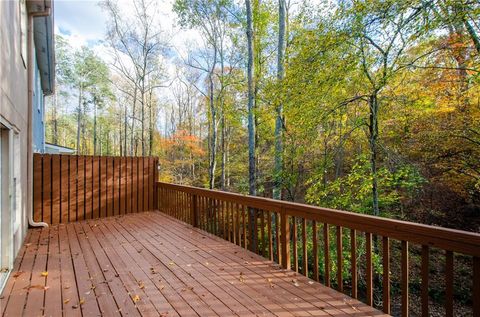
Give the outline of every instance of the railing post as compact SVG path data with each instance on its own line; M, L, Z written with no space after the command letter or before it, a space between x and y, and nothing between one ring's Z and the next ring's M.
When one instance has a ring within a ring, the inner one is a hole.
M290 256L290 231L289 218L286 212L285 208L282 207L280 212L281 218L281 237L282 253L281 260L283 268L287 269L288 271L291 267Z
M192 201L191 202L191 221L192 221L191 225L194 227L198 227L198 214L197 199L197 195L193 194L191 196Z
M154 194L153 201L155 209L158 210L159 208L158 189L157 191L158 185L157 187L158 177L158 159L157 157L154 161L154 170L153 174L154 180L154 188L153 190Z

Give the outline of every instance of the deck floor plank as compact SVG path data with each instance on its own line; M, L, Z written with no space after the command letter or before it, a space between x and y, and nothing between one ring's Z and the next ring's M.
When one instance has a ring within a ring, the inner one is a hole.
M278 285L290 293L289 299L299 298L303 300L302 307L306 307L306 303L311 303L315 305L314 312L321 309L330 314L338 315L343 313L350 314L363 310L371 314L380 313L358 301L351 300L351 298L332 289L324 287L317 283L311 284L311 280L307 279L302 275L292 272L284 273L283 270L273 270L273 278L271 268L266 260L260 256L251 252L247 252L247 257L244 253L235 251L235 248L229 247L219 253L219 248L211 247L215 243L224 246L223 239L206 233L207 241L203 239L202 243L197 243L199 237L194 238L190 236L191 243L196 243L198 248L205 249L208 254L225 259L225 264L233 264L239 269L245 268L248 271L251 265L241 266L237 265L246 262L255 266L255 272L250 271L253 275L254 280L261 283L270 278L274 279L278 278L283 282ZM162 226L164 230L171 231L174 233L181 231L182 226L189 227L188 225L179 222L169 217L159 222L153 217L155 225ZM322 288L316 290L312 287L303 287L306 285L316 285ZM189 239L188 235L182 235L177 238L184 239ZM209 242L208 238L214 240ZM298 288L295 284L302 286ZM261 262L263 265L256 265ZM206 244L210 247L205 248ZM200 231L202 235L205 232ZM228 265L231 269L233 266ZM260 278L257 277L260 273ZM199 230L191 228L196 231Z
M61 272L59 249L59 230L58 226L54 226L49 232L48 260L46 270L45 272L49 274L46 277L45 305L45 309L44 316L57 316L58 311L62 311Z
M104 275L105 283L108 285L118 307L118 311L123 315L130 316L141 316L138 310L135 306L126 289L119 278L116 277L115 269L97 240L98 238L90 225L94 227L97 226L96 222L88 224L82 221L84 232L88 235L90 244L101 269Z
M89 240L92 238L83 230L82 223L76 222L74 225L82 252L89 272L91 283L91 292L95 293L95 294L101 314L109 316L120 316L121 314L110 289L106 281L103 270L100 266L94 253L90 245Z
M171 272L169 267L163 264L150 253L147 248L137 240L132 240L131 245L135 250L135 252L140 253L144 259L148 264L143 263L142 268L159 290L164 294L167 299L175 308L178 313L183 316L218 316L209 307L201 302L200 298L193 293L188 291L188 287L184 282ZM123 230L119 230L124 236L129 235Z
M215 311L221 315L229 314L227 315L242 315L245 311L244 307L229 294L223 291L219 290L218 286L214 285L214 283L203 275L200 269L196 271L187 272L187 274L191 276L195 282L191 281L198 287L201 286L204 290L212 295L210 298L214 299L213 305L217 306ZM166 263L172 271L178 272L182 270L181 266L189 264L186 262L181 262L181 259L177 253L171 252L164 248L163 253L169 256L169 262ZM191 283L186 287L195 288ZM163 248L167 245L163 244Z
M239 276L231 277L226 275L223 271L229 267L223 266L215 270L216 264L208 262L208 259L200 259L193 256L185 256L186 253L193 254L198 250L194 247L181 246L182 250L188 250L184 253L179 253L178 258L183 260L182 266L188 275L191 276L198 270L211 279L215 284L226 292L233 295L254 314L265 315L275 315L270 312L265 310L265 307L260 304L262 301L273 307L274 304L261 294L257 292L244 283L239 283ZM142 233L145 237L148 233L153 240L152 245L162 245L161 249L157 248L157 250L152 252L161 257L165 252L167 247L171 247L167 240L165 240L166 234L162 229L161 242L155 238L160 236L143 224L137 223L143 228ZM172 251L169 253L175 257L177 255ZM275 307L283 311L280 306ZM245 294L250 294L250 296L245 296ZM257 299L260 303L255 302ZM140 230L135 231L140 233ZM147 240L147 238L141 240Z
M160 212L144 212L133 214L55 225L49 228L30 230L15 263L14 269L0 297L0 314L6 316L212 316L368 316L384 314L379 311L347 296L292 271L286 271L273 262L218 237L179 221Z
M44 302L46 286L46 278L43 274L46 270L48 258L49 234L49 230L41 230L40 235L39 243L31 275L31 285L27 289L27 297L25 307L24 314L28 316L42 316L44 313Z
M39 237L39 231L28 231L24 244L19 252L19 256L15 260L14 268L4 288L2 296L0 296L0 315L15 316L15 313L22 310L23 308L27 292L24 288L29 286L29 283L31 278L30 273L32 269L38 245Z
M76 303L72 303L74 309L81 309L83 316L99 316L101 315L100 311L93 287L91 278L77 236L74 225L75 223L67 225L67 231L68 239L70 244L71 254L79 297L79 301Z
M288 312L295 316L310 316L309 310L320 311L308 302L303 302L301 306L296 303L298 300L298 294L287 293L283 288L281 292L277 292L278 282L258 274L257 269L265 265L241 259L234 262L226 256L230 247L225 248L223 241L217 241L209 237L203 236L197 236L193 228L185 228L193 233L189 235L176 236L175 232L178 232L175 222L169 223L165 226L155 223L156 226L161 225L164 241L169 235L178 247L199 250L191 254L197 257L203 256L199 263L208 263L208 267L216 267L213 276L225 276L227 273L233 279L233 283L250 286L249 294L253 294L255 298L260 298L266 296L266 306L275 311L280 312L284 315ZM278 267L267 264L270 269L278 270ZM287 287L293 283L291 279L286 285ZM182 244L182 240L185 240L187 244ZM202 243L196 243L199 238ZM206 252L203 246L208 246ZM250 269L251 265L256 269ZM190 239L190 245L187 243Z

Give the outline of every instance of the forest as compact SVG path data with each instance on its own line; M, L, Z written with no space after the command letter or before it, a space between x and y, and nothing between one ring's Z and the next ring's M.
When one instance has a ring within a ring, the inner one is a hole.
M160 158L160 179L164 181L268 197L381 216L480 232L480 3L468 0L364 0L360 1L222 0L175 0L172 5L177 29L198 33L198 39L187 44L188 50L180 52L171 41L175 34L169 34L161 27L158 1L132 0L130 15L115 0L105 0L99 4L108 17L102 54L88 46L73 48L62 34L56 34L56 91L46 102L46 138L48 142L74 148L79 155L156 156Z

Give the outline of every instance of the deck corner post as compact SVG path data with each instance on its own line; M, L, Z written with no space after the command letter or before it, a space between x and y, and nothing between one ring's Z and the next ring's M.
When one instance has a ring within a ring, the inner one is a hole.
M289 218L284 207L282 207L280 212L281 218L281 239L282 251L281 262L283 268L289 270L291 269L290 254L290 233Z
M153 197L154 208L157 210L159 210L159 199L158 194L159 196L158 189L158 183L157 185L158 179L158 172L159 164L158 157L156 157L154 161L154 167L153 176L154 180Z
M197 196L196 194L192 194L191 197L192 201L191 202L191 225L194 227L198 227L198 213L197 200Z

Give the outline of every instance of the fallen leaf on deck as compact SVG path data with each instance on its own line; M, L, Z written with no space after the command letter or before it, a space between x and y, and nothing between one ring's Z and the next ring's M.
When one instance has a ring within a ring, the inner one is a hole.
M193 289L194 288L190 286L185 288L184 288L180 291L184 292L189 290L192 291Z
M68 285L63 288L65 289L69 289L71 287Z
M292 283L296 286L298 287L299 285L297 280L296 279L292 279Z
M145 287L144 283L140 281L139 283L139 287L140 289L144 289Z
M171 266L173 266L175 264L172 260L169 264Z
M155 269L155 268L152 267L150 268L151 274L156 274L157 273Z
M79 305L83 305L85 302L85 298L81 298L79 302Z
M65 299L64 302L64 304L68 304L70 301L70 299Z
M138 295L134 295L132 298L132 301L133 299L134 303L138 303L136 302L140 301L140 297Z
M275 285L270 277L269 279L268 277L267 282L268 282L270 287L273 288L275 287Z
M41 273L41 276L46 277L48 276L48 271L45 271Z
M309 284L312 285L315 283L312 281L308 281Z
M17 278L22 274L26 272L20 271L19 271L13 274L14 279L15 278Z
M243 272L240 272L239 282L240 281L241 282L245 282L245 278L244 277Z
M78 307L78 305L72 305L72 307L73 309L77 309Z
M0 273L5 273L9 271L9 268L8 267L4 267L0 269Z
M162 290L166 287L164 285L160 285L159 289Z
M49 288L49 286L39 285L32 285L28 287L23 288L26 289L29 291L33 289L44 290L48 290Z

